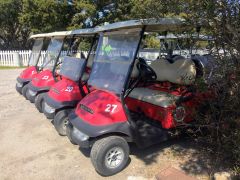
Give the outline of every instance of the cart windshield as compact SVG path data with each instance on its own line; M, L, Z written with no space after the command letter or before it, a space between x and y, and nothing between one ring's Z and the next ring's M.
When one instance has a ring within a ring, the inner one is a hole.
M42 68L47 69L48 69L52 70L55 62L56 61L59 54L62 48L64 40L64 37L60 37L62 38L52 38L48 47L43 63Z
M140 39L140 33L141 29L139 27L138 29L124 30L109 32L101 34L99 41L96 55L94 61L93 67L88 83L93 86L99 89L111 91L119 95L123 91L124 85L127 79L130 67L133 62L134 58Z
M28 65L31 66L36 66L38 62L41 52L43 45L44 38L37 38L39 39L35 39L34 42L32 49L32 50L29 60Z

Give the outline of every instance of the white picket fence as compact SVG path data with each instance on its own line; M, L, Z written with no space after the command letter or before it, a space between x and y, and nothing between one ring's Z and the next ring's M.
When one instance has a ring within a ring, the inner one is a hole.
M31 50L22 50L20 51L0 51L0 66L15 66L17 67L22 66L26 66L28 65L28 61L31 54ZM157 59L158 55L159 57L159 52L158 50L154 50L146 49L147 50L142 50L139 54L140 57L144 57L147 61L151 61ZM42 51L41 54L40 59L40 63L38 64L42 64L42 62L46 53L46 51ZM180 51L174 51L175 54L180 54L186 57L188 57L188 52L186 52L183 54L180 53ZM68 51L62 51L60 56L66 56L67 52ZM202 55L203 54L207 52L205 51L198 51L198 53ZM85 55L88 52L84 52Z
M18 52L16 51L0 51L0 66L17 66L15 60L15 59L18 54Z
M12 67L26 66L28 65L28 61L31 54L31 50L23 50L19 51L0 51L0 66L14 66ZM140 54L150 60L155 59L158 55L158 53L156 52L141 52ZM42 51L41 54L40 59L40 63L38 64L42 64L42 62L45 56L46 52L47 51ZM65 56L67 53L67 51L62 51L60 56ZM86 53L85 51L84 54Z
M28 64L28 62L31 54L31 50L23 50L19 51L0 51L0 66L14 66L12 67L27 66ZM40 64L42 64L44 58L46 53L46 51L42 51L41 53L40 60ZM62 51L61 54L61 56L65 56L67 53L67 51Z

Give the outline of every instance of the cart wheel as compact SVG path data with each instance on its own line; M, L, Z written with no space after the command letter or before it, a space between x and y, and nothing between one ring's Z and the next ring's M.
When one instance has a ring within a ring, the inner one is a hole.
M22 89L22 94L27 100L26 93L28 89L28 85L24 85Z
M53 123L56 130L59 134L59 135L64 136L68 135L66 133L66 126L68 122L68 114L70 113L71 109L65 109L63 110L62 110L58 112L57 113L54 118Z
M20 94L22 94L22 87L17 86L17 83L15 87L16 89L16 91Z
M27 89L26 94L26 99L28 100L32 103L36 102L35 101L35 97L32 97L29 93L29 89Z
M129 157L129 148L128 144L124 138L116 136L111 136L96 141L93 146L91 150L91 154L90 155L92 163L98 173L104 176L110 176L115 174L121 171L126 165L128 161Z
M66 134L69 140L72 144L77 145L76 141L75 143L74 140L72 139L72 135L73 127L72 125L69 121L66 126Z
M41 93L37 95L35 99L35 106L41 114L43 111L43 106L45 93Z

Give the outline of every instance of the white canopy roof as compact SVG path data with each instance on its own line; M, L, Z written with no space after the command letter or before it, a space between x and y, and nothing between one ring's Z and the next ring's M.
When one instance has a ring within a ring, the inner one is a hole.
M35 34L30 36L30 39L41 38L48 37L49 36L48 33L43 33L39 34Z
M98 32L109 31L113 30L124 29L141 28L145 26L145 31L148 32L154 32L173 31L180 31L187 30L191 27L189 26L187 26L185 20L184 20L180 18L162 18L158 19L147 19L133 20L118 22L97 27L96 30Z
M60 31L58 32L44 33L32 35L31 34L30 39L38 38L49 37L55 37L53 36L57 37L56 36L58 37L71 35L71 32L73 31Z
M77 29L72 31L71 34L74 35L83 35L90 36L95 34L96 33L95 28L87 28L83 29Z
M187 26L185 20L178 18L165 18L155 19L151 18L153 19L145 19L135 20L123 21L105 25L94 28L83 29L79 29L71 31L64 31L48 33L32 35L30 38L35 38L48 37L59 36L80 35L93 35L98 32L108 31L122 29L126 29L141 28L145 27L145 31L148 32L154 32L175 31L182 31L190 29L190 26Z
M52 36L57 37L55 36L59 37L71 35L71 32L73 31L61 31L57 32L54 32L48 33L49 37L54 37Z
M94 35L95 33L95 29L93 28L88 28L86 29L78 29L71 31L61 31L48 33L44 33L32 35L31 34L30 39L38 38L49 37L61 37L73 35Z
M210 35L205 35L199 34L201 35L195 34L192 35L188 34L167 34L166 36L160 35L162 36L157 36L158 39L192 39L190 38L194 39L205 40L205 41L210 40L210 41L215 39Z

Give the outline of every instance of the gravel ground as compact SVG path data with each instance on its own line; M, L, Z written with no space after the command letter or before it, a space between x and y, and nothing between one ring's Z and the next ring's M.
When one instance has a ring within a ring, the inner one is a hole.
M15 91L16 78L20 73L22 69L11 69L9 70L0 70L0 179L89 179L153 179L158 172L162 169L171 166L182 170L195 176L199 179L206 179L206 172L203 167L207 166L205 160L201 160L197 150L192 146L187 145L188 141L180 139L158 145L144 150L140 150L134 147L131 148L130 164L124 170L116 175L106 178L102 177L96 173L89 158L89 152L80 150L79 147L71 144L66 137L62 137L57 134L52 124L46 119L44 115L40 113L36 110L35 106L26 100Z

